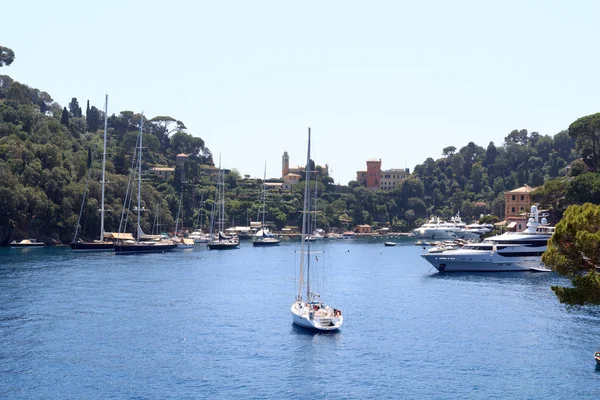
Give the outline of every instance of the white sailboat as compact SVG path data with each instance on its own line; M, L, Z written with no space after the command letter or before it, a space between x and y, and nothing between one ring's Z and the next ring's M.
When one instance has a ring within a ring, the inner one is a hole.
M101 193L101 207L100 211L101 215L100 237L99 240L89 241L83 240L79 235L79 229L83 208L85 201L85 193L83 199L75 233L73 241L70 245L72 250L78 252L94 252L113 251L114 245L113 241L105 241L104 223L105 205L105 178L106 156L107 134L107 116L108 94L105 98L104 119L103 157L102 162ZM84 192L87 192L87 184Z
M310 241L307 240L307 233L310 232L311 219L309 213L311 212L310 203L310 130L309 127L308 136L308 144L306 174L306 184L304 194L304 206L303 210L299 276L299 283L296 299L292 304L290 309L294 323L299 326L310 329L322 331L333 331L339 329L343 322L343 318L341 310L329 306L323 303L320 298L320 294L316 293L311 290L311 262Z
M210 239L210 237L202 231L203 221L203 216L204 212L203 207L204 202L203 199L204 194L202 192L200 203L200 207L198 213L195 229L193 231L188 237L193 240L195 244L208 243Z
M208 243L208 250L217 250L238 249L240 248L238 236L229 236L225 234L225 200L224 177L224 173L221 168L221 163L219 160L219 170L217 180L216 200L213 206L211 229L210 235L211 239Z
M182 189L179 202L176 220L175 231L175 235L172 240L177 246L176 250L188 250L194 248L194 240L190 238L185 238L183 234L179 235L179 221L181 217L181 227L182 231L184 222L182 209L183 205L183 191Z
M254 235L253 246L257 247L278 246L282 240L273 235L270 231L266 226L265 222L266 206L266 161L265 164L265 169L263 181L263 185L261 195L261 206L259 210L259 214L257 217L257 221L262 213L262 220L261 229Z

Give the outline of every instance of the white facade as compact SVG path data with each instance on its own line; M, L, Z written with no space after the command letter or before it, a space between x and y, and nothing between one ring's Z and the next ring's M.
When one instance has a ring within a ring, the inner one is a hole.
M400 181L406 178L410 175L409 169L391 169L389 170L381 171L380 180L380 190L393 190Z

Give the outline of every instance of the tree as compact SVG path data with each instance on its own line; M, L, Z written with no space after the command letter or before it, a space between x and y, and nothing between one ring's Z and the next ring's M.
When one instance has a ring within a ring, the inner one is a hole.
M593 170L597 170L600 166L600 113L596 113L578 119L571 124L568 130L569 136L575 140L575 147L581 154L586 165Z
M69 126L69 112L68 112L66 107L64 107L62 112L61 119L61 124L67 126Z
M561 303L572 305L595 304L600 304L600 276L595 270L600 264L600 206L589 203L581 205L572 205L566 211L561 221L556 225L555 232L548 244L548 248L542 257L543 262L561 275L569 277L573 285L571 288L556 286L551 287Z
M569 184L568 180L562 179L554 179L546 182L535 190L531 195L533 200L534 201L544 207L550 207L554 219L557 221L564 211L564 206L565 198Z
M77 98L74 97L69 104L69 110L71 114L75 117L82 117L82 110L80 106L79 105Z
M583 160L579 159L573 161L570 165L569 174L569 176L574 177L576 177L586 172L587 168L588 169L586 164Z
M6 47L0 46L0 67L7 66L11 65L14 60L15 56L14 51L11 49Z
M100 116L100 112L94 105L90 108L88 107L87 115L86 120L87 126L87 130L90 132L96 132L99 128L101 123ZM88 105L89 107L89 102Z
M444 148L443 149L442 155L446 157L452 156L456 151L456 147L454 146L448 146Z

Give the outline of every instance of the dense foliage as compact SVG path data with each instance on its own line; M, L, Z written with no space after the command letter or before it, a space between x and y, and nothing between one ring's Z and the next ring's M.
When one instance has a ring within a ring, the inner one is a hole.
M600 206L589 203L581 205L572 205L566 211L562 219L556 226L556 230L549 242L548 248L541 260L560 274L571 278L574 287L568 287L553 286L552 289L562 303L573 305L594 304L600 304L600 276L597 272L597 268L600 267Z

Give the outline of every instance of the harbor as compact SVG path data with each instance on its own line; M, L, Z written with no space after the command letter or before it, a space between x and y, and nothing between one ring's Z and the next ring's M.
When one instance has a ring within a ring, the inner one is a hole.
M384 247L382 238L319 241L319 261L332 265L320 278L327 282L329 303L343 305L345 322L339 333L311 333L294 325L289 316L290 297L296 290L299 241L284 241L274 248L256 248L244 240L236 252L208 251L204 245L191 251L121 257L108 253L74 253L62 246L20 250L0 248L0 306L2 346L0 350L1 392L3 398L124 398L133 397L170 398L363 398L384 397L457 399L502 398L561 398L596 399L598 374L590 351L598 345L600 315L593 307L567 310L555 298L549 287L569 282L555 274L518 273L440 274L420 256L422 249L411 240L399 240L396 247ZM317 378L304 385L298 385L298 372ZM257 309L253 317L239 315L241 310Z

